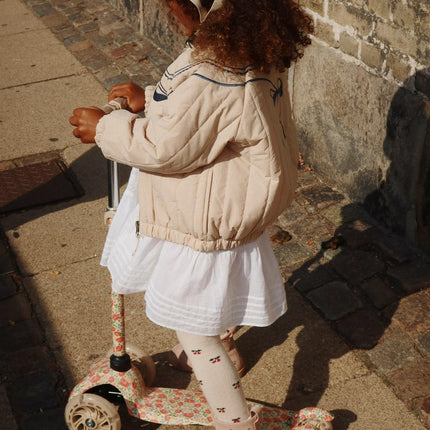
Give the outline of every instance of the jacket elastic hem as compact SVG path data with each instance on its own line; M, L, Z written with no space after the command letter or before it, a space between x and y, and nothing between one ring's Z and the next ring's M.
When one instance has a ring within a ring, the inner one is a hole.
M221 238L213 240L205 240L194 237L193 235L184 233L164 227L140 221L139 232L144 235L155 238L168 241L182 245L188 246L197 251L202 252L208 252L231 249L250 243L258 239L265 231L254 232L242 239L227 239Z

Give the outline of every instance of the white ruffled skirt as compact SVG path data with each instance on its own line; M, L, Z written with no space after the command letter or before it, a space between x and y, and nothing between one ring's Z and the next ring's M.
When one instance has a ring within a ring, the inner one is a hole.
M209 252L199 252L189 247L142 235L136 236L135 224L139 217L138 190L138 169L132 169L129 182L108 233L101 260L101 265L108 267L112 278L112 289L118 293L125 294L145 292L146 308L147 316L154 322L164 327L189 333L208 336L221 334L229 327L240 325L261 326L268 326L286 312L285 290L276 259L267 236L263 235L254 242L232 249Z

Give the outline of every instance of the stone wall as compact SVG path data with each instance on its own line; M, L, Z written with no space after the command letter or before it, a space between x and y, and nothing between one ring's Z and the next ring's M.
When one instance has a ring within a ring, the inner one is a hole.
M179 28L173 29L171 22L168 16L168 12L165 0L105 0L121 13L130 23L136 30L153 41L174 58L183 48L186 38L180 32Z
M315 30L312 46L307 49L305 55L290 71L290 89L302 152L306 161L327 182L349 195L353 200L364 203L370 212L395 231L407 236L415 243L427 243L430 250L430 217L425 212L430 212L430 133L427 134L430 109L430 0L303 0L298 0L314 20ZM173 57L183 48L184 38L171 30L164 0L107 0L125 13L136 28L154 41Z
M428 150L429 142L428 130L430 113L430 1L382 0L300 0L315 22L315 34L313 45L295 67L292 87L294 111L304 157L325 180L345 192L353 199L364 203L369 211L393 230L407 236L414 243L428 242L430 235L430 223L423 212L428 208L430 166Z

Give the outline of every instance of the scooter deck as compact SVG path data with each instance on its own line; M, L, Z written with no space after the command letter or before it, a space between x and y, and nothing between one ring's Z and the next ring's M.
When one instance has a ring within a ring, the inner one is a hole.
M213 416L204 396L201 392L178 389L157 387L159 388L146 388L146 392L144 397L135 401L134 404L127 402L130 414L146 421L162 424L179 425L191 425L189 424L209 426L213 425ZM328 423L327 429L331 428L330 423L333 419L332 415L325 411L318 408L307 408L297 412L289 411L276 407L272 407L261 405L261 409L259 415L259 430L291 430L297 427L299 423L307 418ZM259 404L255 402L249 402L249 406L252 407ZM221 409L218 413L222 415L223 411ZM302 429L306 429L306 427L299 427ZM308 427L310 429L314 427Z
M213 426L213 415L202 392L181 389L158 387L145 387L140 372L133 366L128 372L115 372L110 369L109 359L102 359L93 366L90 372L73 390L70 397L76 396L86 392L96 386L107 384L114 386L121 392L130 414L145 421L161 424L180 425L194 425ZM311 429L330 430L333 417L330 413L318 408L306 408L296 412L286 410L276 407L261 406L262 408L259 413L259 430L278 430ZM305 426L300 426L306 419L314 421L319 423L319 427ZM250 408L259 403L250 402ZM219 409L220 419L223 412Z

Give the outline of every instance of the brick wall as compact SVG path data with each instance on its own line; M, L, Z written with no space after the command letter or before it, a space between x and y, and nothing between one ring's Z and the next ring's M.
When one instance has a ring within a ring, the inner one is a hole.
M300 4L313 16L316 30L315 37L324 43L339 50L370 72L386 79L393 80L401 84L418 70L430 66L430 2L426 0L422 1L408 0L300 0Z

